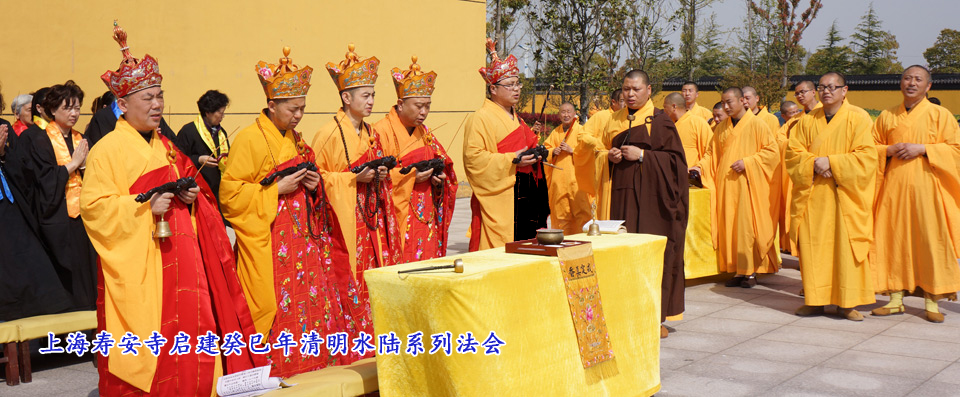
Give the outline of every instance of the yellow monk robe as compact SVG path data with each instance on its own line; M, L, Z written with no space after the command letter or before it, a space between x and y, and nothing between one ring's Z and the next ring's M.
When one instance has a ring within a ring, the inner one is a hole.
M787 172L785 157L789 139L797 123L804 114L801 112L788 120L778 129L776 139L778 141L781 153L781 159L779 167L781 178L781 193L778 219L779 239L779 248L782 250L788 250L793 255L797 254L796 250L791 248L789 236L790 214L790 207L792 199L792 192L793 184Z
M737 125L733 126L731 117L721 123L704 157L699 164L704 187L711 190L711 203L712 233L714 248L718 250L718 265L721 271L747 275L755 273L773 273L779 270L780 259L778 250L774 243L776 233L775 226L776 213L779 208L772 205L775 197L779 195L779 186L774 189L775 174L780 158L777 141L767 125L748 110ZM729 167L741 158L745 165L745 173L737 173Z
M914 293L919 288L936 299L956 299L956 293L960 288L960 269L956 258L960 250L960 134L956 120L948 110L924 99L907 113L902 103L881 113L874 126L873 133L880 159L881 185L875 211L876 218L875 243L876 256L873 262L878 294L904 290ZM925 145L926 154L910 160L886 157L887 146L901 142Z
M701 117L688 111L677 120L675 124L682 143L684 148L687 164L692 165L697 164L704 155L713 135L713 132L708 123Z
M643 124L647 117L652 116L655 108L650 99L634 113L635 118L632 122L628 120L629 108L625 107L616 112L612 113L608 119L600 120L597 124L586 127L581 136L578 148L588 153L596 151L598 164L602 162L602 167L598 165L594 171L599 174L600 183L597 189L597 218L603 220L610 220L610 204L611 186L609 164L607 153L611 147L613 138L617 135L633 126Z
M779 129L781 125L777 116L769 112L766 107L759 107L759 112L755 115L765 122L773 133L776 133Z
M694 106L687 110L687 113L699 116L704 120L709 120L714 116L711 110L701 106L697 103L695 103Z
M810 306L837 305L843 309L876 302L868 257L873 230L872 209L876 178L877 156L870 133L871 117L862 109L845 102L828 124L822 108L802 117L792 131L786 161L789 175L794 183L791 207L791 245L798 247L805 304ZM819 157L828 157L833 178L824 178L814 173L814 160Z
M519 138L515 140L517 146L523 138L515 133L522 127L518 117L509 115L501 106L486 98L482 107L466 118L464 129L463 158L466 175L473 192L473 197L478 205L471 204L474 219L479 218L479 236L471 235L471 245L477 243L477 249L481 250L503 246L508 242L514 241L515 204L514 189L517 179L517 167L512 160L517 157L515 151L499 152L498 145L512 135Z
M381 143L386 154L395 156L404 163L391 170L391 178L393 182L393 202L399 231L403 234L403 262L410 262L445 256L448 239L448 233L455 201L457 186L451 160L433 134L423 125L417 126L411 134L402 123L394 106L384 118L373 125L373 129L381 134ZM416 179L417 170L413 168L405 175L399 172L403 166L409 166L416 162L436 158L444 159L449 165L443 169L447 179L443 181L440 189L430 188L428 184L433 184L429 179L418 186ZM435 203L441 204L438 209Z
M591 212L596 211L593 215L598 219L608 219L609 215L602 217L597 206L603 191L602 186L608 186L607 191L609 191L610 179L609 166L606 149L599 150L595 147L588 150L584 145L579 145L585 135L589 135L596 138L605 127L614 113L612 109L604 109L593 114L582 127L581 133L578 137L578 144L575 149L574 160L577 170L576 175L579 188L588 193L591 199Z
M98 303L98 329L110 332L117 341L127 332L137 335L142 342L155 331L164 335L171 343L178 330L188 333L195 343L199 330L194 327L213 327L209 293L199 284L176 279L175 275L185 270L203 274L203 269L178 269L189 264L165 263L160 240L152 238L155 231L155 218L148 203L137 203L134 196L147 190L135 191L134 185L146 174L169 166L168 149L155 131L149 143L121 117L113 131L97 143L87 158L84 185L80 195L80 212L91 241L98 252L101 276ZM160 394L173 392L192 393L176 386L185 381L184 376L158 385L157 378L177 373L177 362L166 359L168 349L164 349L159 359L143 346L138 355L109 354L106 372L101 361L101 393L108 395L119 390L127 392L131 386L142 391ZM220 361L191 352L190 355L200 359L199 368L203 373L213 370L213 377L204 379L204 375L190 374L203 380L200 385L193 384L201 390L216 390L212 387L223 372ZM180 291L199 293L192 302L180 301ZM186 233L188 228L169 218L172 230ZM196 228L195 205L189 216L189 222ZM177 310L190 310L192 305L192 318L182 318L188 314ZM164 281L164 272L173 279ZM190 162L181 153L178 157ZM169 269L175 269L176 273L168 274Z
M576 153L577 143L583 128L575 119L569 130L564 131L562 124L554 129L543 143L549 152L548 161L563 170L548 167L545 171L548 185L549 204L551 212L551 226L556 229L562 229L565 235L570 235L582 233L582 226L592 219L591 204L587 193L579 188L576 176L576 166L573 154L562 152L557 156L552 153L562 142L566 142Z

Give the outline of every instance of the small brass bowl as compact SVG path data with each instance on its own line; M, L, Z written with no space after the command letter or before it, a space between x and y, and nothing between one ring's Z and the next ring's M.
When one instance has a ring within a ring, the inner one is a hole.
M563 230L559 229L538 229L536 237L538 241L541 245L558 245L562 243L564 239Z

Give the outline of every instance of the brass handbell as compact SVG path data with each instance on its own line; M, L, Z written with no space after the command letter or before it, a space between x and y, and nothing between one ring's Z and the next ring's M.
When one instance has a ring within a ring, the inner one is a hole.
M600 228L598 224L597 224L595 220L589 227L587 234L589 236L600 236L601 234Z
M156 231L154 237L158 239L168 238L172 236L172 232L170 228L169 222L165 221L164 217L162 214L160 220L156 224Z

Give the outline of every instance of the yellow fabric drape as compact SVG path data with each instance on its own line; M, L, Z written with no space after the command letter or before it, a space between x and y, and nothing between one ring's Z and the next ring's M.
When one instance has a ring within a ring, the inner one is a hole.
M696 165L705 154L706 150L713 135L713 132L706 120L696 114L689 111L677 120L675 124L685 152L686 161L689 166Z
M277 308L275 292L271 228L279 210L279 200L277 182L263 187L259 182L273 172L277 166L295 157L298 153L294 135L290 130L283 136L267 115L261 113L254 123L239 131L235 139L232 153L226 159L226 166L220 185L220 201L223 214L233 227L236 233L237 272L247 300L257 332L266 334L273 324Z
M487 99L481 108L466 118L464 125L463 158L466 177L480 205L481 219L479 246L481 250L496 247L501 247L514 240L514 198L513 191L516 180L516 165L511 162L516 157L516 153L498 153L497 144L520 126L518 119L510 115L499 105Z
M426 145L423 140L426 128L422 125L415 128L412 134L407 132L406 128L400 120L395 107L391 107L390 112L381 120L373 124L373 129L380 134L382 147L385 155L394 155L399 161L405 155ZM397 218L398 230L405 235L407 229L407 218L410 208L410 199L416 179L416 169L405 175L399 172L403 166L399 165L391 171L391 178L393 182L393 194L394 210ZM402 243L406 244L406 239L401 239Z
M551 226L556 229L563 229L565 236L582 233L582 226L592 219L591 203L588 193L579 188L577 177L577 167L575 163L574 155L564 152L554 156L553 151L564 141L576 152L577 143L583 127L574 119L570 128L565 131L562 125L553 130L544 142L544 146L549 150L548 161L563 169L545 168L545 173L548 184L548 194L551 213Z
M779 269L780 257L774 242L776 234L775 226L776 212L773 204L779 195L779 186L772 185L776 182L775 172L780 159L779 148L773 133L766 124L748 110L735 127L730 118L721 123L705 155L699 163L703 183L711 192L711 214L713 229L713 242L719 253L718 261L721 270L746 275L754 273L774 273ZM745 166L745 173L737 173L729 167L741 158Z
M47 127L49 122L41 117L37 116L33 116L33 123L45 131Z
M625 234L592 237L581 234L570 238L592 242L598 283L610 341L616 358L584 370L563 281L558 271L559 261L556 257L508 254L501 248L365 271L377 334L394 332L402 339L415 332L422 332L426 352L416 357L406 354L377 356L377 370L381 394L393 396L453 396L457 395L520 396L535 395L552 396L573 395L646 396L658 392L660 383L660 285L662 281L662 258L667 239L659 235ZM504 343L500 355L485 355L482 345L476 354L429 354L431 335L450 331L453 339L469 331L482 343L492 330ZM422 266L448 264L457 257L464 261L464 273L436 272L425 274L398 275L397 271ZM476 376L481 373L497 373L494 377Z
M867 260L873 229L872 208L876 177L877 157L870 133L871 119L863 109L844 102L828 124L822 108L816 110L800 119L791 134L786 159L788 173L793 182L790 231L791 244L799 249L806 304L816 306L832 304L847 308L875 302L873 285ZM814 174L814 160L819 157L828 157L833 178L824 178Z
M195 126L201 138L211 152L215 155L218 153L218 147L220 154L225 154L229 152L228 138L222 127L218 131L218 141L219 145L215 148L212 138L211 133L207 127L201 115L198 115L197 120L194 121Z
M45 131L51 142L56 159L58 165L63 166L73 160L65 139L57 123L53 122L47 124ZM79 201L82 184L79 168L69 175L65 191L65 198L67 206L67 210L69 218L77 218L80 214L80 206ZM72 129L70 130L72 145L75 149L83 137L77 130Z
M89 153L83 187L80 196L80 209L85 228L93 245L98 252L104 278L104 313L106 329L128 331L143 338L161 329L161 314L162 260L158 241L152 238L155 226L149 203L137 203L134 199L136 195L128 190L146 172L168 165L167 152L156 131L149 144L122 118L117 121L115 130L97 143ZM111 355L108 370L122 380L142 390L149 391L157 365L157 356L142 351L139 355Z
M884 111L876 121L873 132L880 161L879 170L882 180L875 208L876 226L875 257L873 261L878 292L913 291L918 287L938 299L949 298L956 299L956 293L960 287L960 269L957 265L957 257L960 252L960 130L952 114L946 109L924 99L909 112L901 104ZM911 160L886 157L887 146L901 142L925 145L926 154Z
M597 190L597 218L603 220L610 220L610 203L611 187L609 163L607 157L607 152L611 148L613 138L617 135L633 126L638 126L644 123L646 118L653 115L654 106L650 99L634 113L635 118L632 122L628 120L629 108L625 107L611 114L609 118L600 119L594 125L588 121L577 147L588 153L596 153L596 167L595 172L599 175L595 178L600 181Z
M710 198L711 194L708 189L691 187L689 191L688 218L688 223L685 233L684 258L684 279L693 279L715 275L722 272L718 266L717 251L713 244L712 234Z

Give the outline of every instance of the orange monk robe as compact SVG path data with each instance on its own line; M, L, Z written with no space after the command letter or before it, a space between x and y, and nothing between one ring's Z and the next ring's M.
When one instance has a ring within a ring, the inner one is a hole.
M400 234L391 204L378 210L377 217L387 214L385 227L372 231L366 229L358 230L358 226L363 224L357 205L358 186L357 175L350 171L365 156L367 162L383 156L381 136L368 124L364 122L359 135L341 107L334 119L324 125L315 136L311 146L316 150L316 160L328 197L336 215L345 241L352 275L362 284L362 279L357 272L359 255L376 259L374 263L363 263L364 266L378 267L397 264L402 253L400 247ZM374 240L375 253L362 253L357 250L364 239ZM389 194L381 199L392 203L392 184L389 179L380 182L381 187L388 186Z
M960 133L956 120L948 110L925 99L908 112L902 103L881 113L874 126L873 132L880 161L879 171L883 175L875 210L876 219L875 238L876 257L874 263L877 293L901 291L915 292L920 288L935 299L956 299L956 293L960 288L960 270L957 260L960 249ZM887 146L902 142L924 145L927 153L911 160L902 160L886 156Z
M799 113L787 121L778 129L776 139L778 141L781 153L781 161L779 167L781 178L781 193L778 220L779 238L780 249L790 251L792 255L796 255L796 250L791 248L789 236L790 214L790 207L792 199L792 190L793 184L787 172L787 168L785 164L785 157L789 139L797 123L805 113Z
M712 119L713 115L711 110L701 106L697 103L695 103L694 106L688 109L687 112L688 113L699 116L704 120L708 120Z
M765 122L773 133L777 132L781 126L779 120L777 116L769 112L766 107L759 107L759 112L755 115Z
M780 259L778 251L774 244L777 206L773 206L773 198L779 195L779 186L774 186L776 169L780 159L779 150L774 134L764 122L748 111L735 127L730 118L721 123L703 158L699 164L704 187L711 190L711 212L714 249L718 249L718 267L722 271L746 275L757 273L773 273L779 270ZM729 167L742 158L746 170L738 174Z
M598 120L598 124L590 125L589 121L584 127L585 131L581 135L577 150L587 153L595 152L597 164L594 170L600 182L597 188L596 204L597 210L597 219L606 220L610 219L610 206L611 184L608 158L607 153L612 146L612 140L617 135L633 126L643 124L647 117L652 116L655 108L650 99L634 113L635 118L632 122L628 119L629 108L625 107L611 114L609 118Z
M684 148L687 164L693 165L698 163L705 154L714 132L703 118L688 111L677 120L675 124L682 143Z
M498 104L486 98L480 109L468 116L464 123L463 162L466 175L474 196L479 204L480 216L479 250L504 246L508 242L514 241L514 186L516 182L517 166L513 163L516 153L499 153L497 144L520 127L518 116L509 114Z
M413 165L403 159L418 156L414 163L420 159L440 158L449 159L445 151L424 125L417 126L411 134L402 123L394 106L390 110L384 118L373 125L373 129L381 134L381 142L385 154L394 156L399 160L404 160L404 163L391 170L391 177L393 184L393 201L398 227L403 236L402 243L405 261L421 260L444 256L451 217L446 215L453 214L448 208L436 208L434 203L440 201L445 206L450 207L454 205L456 188L456 177L451 166L445 169L447 179L443 181L444 186L441 194L428 189L428 197L418 199L423 200L424 214L433 214L437 211L441 211L441 220L436 222L436 217L421 221L417 216L411 217L417 210L411 213L411 200L415 193L417 169L413 168L405 175L399 172L403 166ZM432 242L411 241L411 232L414 227L410 222L419 222L428 229L428 239L437 240ZM436 252L411 246L419 244L429 247L438 247ZM433 194L440 194L444 196L435 201ZM431 139L430 147L425 143L425 139ZM433 183L429 180L421 183ZM451 197L453 201L447 202Z
M565 131L561 125L554 129L543 143L550 153L547 161L562 169L546 168L545 173L548 185L548 191L551 219L551 226L556 229L562 229L565 235L570 235L582 233L582 226L592 219L591 203L587 193L579 188L576 176L576 166L573 154L562 152L558 155L554 155L554 150L564 141L576 152L577 142L582 131L582 126L574 119L570 128Z
M822 108L802 117L791 133L786 160L789 175L794 184L791 206L790 236L792 245L798 248L805 304L810 306L837 305L843 309L876 302L868 257L873 230L872 208L875 189L877 158L870 133L871 117L862 109L845 102L828 123ZM814 160L819 157L828 157L833 178L824 178L814 173Z

